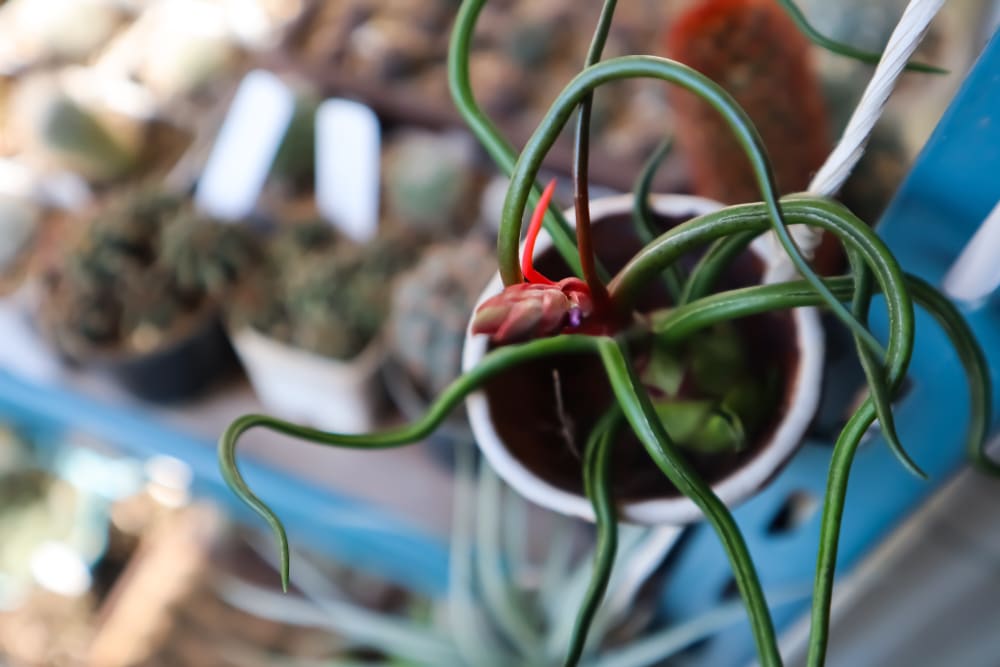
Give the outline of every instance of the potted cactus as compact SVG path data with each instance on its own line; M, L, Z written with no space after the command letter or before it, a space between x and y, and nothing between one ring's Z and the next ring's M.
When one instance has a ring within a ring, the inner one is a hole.
M45 274L40 320L60 353L72 363L104 369L135 395L149 400L170 401L188 398L206 388L216 377L235 367L234 357L221 325L220 307L259 259L260 251L255 237L242 227L204 219L190 210L184 199L163 193L153 191L138 193L114 205L87 224L65 258Z
M392 279L415 260L414 237L402 231L386 230L372 242L362 247L336 234L329 224L319 220L284 225L270 242L266 268L234 304L229 317L236 349L260 399L271 409L318 425L350 431L361 431L371 427L376 414L376 375L385 353L381 332L388 310Z
M456 104L499 167L511 175L499 236L497 257L503 289L476 308L469 331L488 349L433 401L424 415L408 425L375 433L349 434L316 430L257 413L239 418L221 436L219 451L221 470L233 490L271 524L282 548L284 577L288 574L288 544L280 519L254 494L238 471L236 456L238 439L251 428L265 428L327 446L380 449L401 446L426 438L470 393L489 390L507 376L539 369L560 369L576 373L572 397L543 392L511 397L526 408L512 417L526 422L535 401L546 401L557 415L577 400L591 411L578 456L560 472L577 480L593 506L598 538L591 581L565 645L563 665L577 665L587 649L587 635L608 586L614 560L621 485L646 475L661 475L716 533L731 565L736 588L745 606L761 665L781 665L772 618L745 541L728 507L739 498L723 492L730 475L712 476L701 458L678 444L685 438L677 423L657 409L661 394L670 396L671 368L650 374L651 351L660 345L692 347L709 335L715 346L728 347L731 327L739 329L747 317L811 307L826 308L851 333L870 393L851 415L835 445L821 523L810 642L810 663L822 664L827 647L831 596L841 521L852 459L868 427L878 418L886 442L904 466L919 474L896 435L891 401L905 378L913 347L915 301L942 323L966 368L973 408L969 438L974 452L981 453L990 413L990 387L983 354L959 311L932 287L903 271L889 249L865 223L827 194L808 193L781 199L762 140L746 113L720 85L679 62L653 56L628 56L599 61L616 2L607 0L584 70L565 86L518 157L496 132L472 97L468 60L473 28L486 0L467 0L460 8L450 50L449 75ZM617 249L593 227L587 184L589 112L592 92L603 84L636 77L666 81L704 99L723 118L752 167L762 202L720 208L639 237L639 244L612 262L606 251ZM578 108L575 192L575 232L534 185L538 170L569 118ZM835 237L844 248L850 270L844 277L821 279L798 248L787 227L812 227ZM789 263L798 272L769 271L774 283L736 283L745 248L761 236L771 236L782 249L766 261ZM890 324L886 346L871 333L866 322L876 292L882 295ZM534 241L544 223L560 263L535 264ZM537 442L548 451L566 447L560 424L524 424L549 433ZM613 466L622 432L639 444L632 466ZM744 346L744 353L730 355L734 384L739 383L758 348ZM521 251L521 220L531 199L540 202ZM697 359L686 356L681 362L682 385ZM773 474L781 466L781 456L767 460ZM667 298L647 298L662 287ZM787 401L770 406L782 413Z
M383 181L385 185L386 214L396 223L436 238L453 238L465 232L473 221L468 213L475 200L481 179L475 146L471 139L464 134L407 130L390 135L383 158Z

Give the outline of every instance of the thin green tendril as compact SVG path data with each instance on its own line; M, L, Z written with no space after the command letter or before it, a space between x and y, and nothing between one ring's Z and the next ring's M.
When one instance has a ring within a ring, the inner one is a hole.
M747 609L760 660L765 667L778 666L781 662L770 612L746 544L732 515L707 484L697 475L677 449L664 429L647 394L619 342L602 337L599 341L599 351L613 391L626 418L638 438L652 459L678 489L701 509L719 537L733 569L734 577Z
M266 521L272 529L281 553L281 577L283 587L287 589L289 572L289 555L287 535L284 526L277 516L247 485L238 468L236 458L236 449L240 436L254 428L263 428L317 444L336 447L362 449L384 449L404 446L424 439L445 419L451 410L469 394L489 379L505 369L530 360L555 354L579 353L594 350L594 338L580 335L571 335L536 340L520 345L503 347L487 354L475 369L456 379L434 402L422 418L407 426L373 434L348 434L332 433L296 424L262 414L245 415L235 420L225 431L219 441L218 454L222 475L234 493Z
M869 389L884 436L890 449L906 470L918 478L926 481L927 475L906 452L901 443L897 434L891 401L891 397L885 382L881 379L885 373L880 361L859 339L855 338L856 349ZM848 252L855 282L855 290L853 296L853 313L860 322L867 323L873 290L871 273L856 251Z
M608 587L617 549L617 514L612 493L611 474L611 454L613 442L621 422L621 412L615 407L606 413L595 426L585 447L583 463L584 489L594 508L597 534L594 555L593 573L577 616L569 648L564 663L565 667L576 667L585 649L589 629Z
M644 244L649 243L657 236L658 230L653 218L653 213L650 201L650 193L653 179L660 165L672 149L673 141L671 137L666 137L660 143L644 165L633 189L634 195L633 199L632 220L640 241ZM674 263L667 268L664 274L664 282L673 303L679 303L682 296L684 278L678 264Z
M604 83L631 78L652 78L674 83L702 98L722 115L750 160L772 223L772 229L797 270L824 297L825 305L856 335L881 353L881 345L826 288L822 281L809 266L788 231L778 200L778 195L772 171L761 138L747 115L724 89L703 75L678 62L650 56L627 56L604 61L585 69L560 93L526 145L516 164L504 206L498 243L498 260L501 274L506 284L515 284L521 280L518 250L522 217L536 176L544 158L575 109L584 96ZM612 293L612 302L621 307Z
M818 32L808 21L799 7L790 0L777 0L799 29L811 42L833 53L868 64L876 64L883 58L881 53L868 51L851 46L827 37ZM909 63L905 66L905 70L942 75L949 73L947 69L920 63Z

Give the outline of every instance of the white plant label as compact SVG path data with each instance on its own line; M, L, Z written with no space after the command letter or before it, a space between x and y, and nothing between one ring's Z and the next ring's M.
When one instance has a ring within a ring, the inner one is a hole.
M316 192L317 206L321 215L358 243L371 240L377 232L379 212L380 162L380 130L377 116L369 107L354 101L335 99L326 101L318 108L316 120Z
M294 93L276 76L266 71L256 70L247 75L241 83L221 128L197 187L194 201L200 209L211 216L227 220L241 220L252 212L293 115L295 104Z

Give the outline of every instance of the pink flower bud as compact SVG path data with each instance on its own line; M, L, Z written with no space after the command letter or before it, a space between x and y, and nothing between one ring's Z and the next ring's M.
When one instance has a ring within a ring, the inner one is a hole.
M488 334L494 342L503 344L552 335L578 328L593 311L593 304L588 288L584 282L576 278L567 278L555 284L522 283L505 288L503 292L485 301L475 313L472 327L473 333Z

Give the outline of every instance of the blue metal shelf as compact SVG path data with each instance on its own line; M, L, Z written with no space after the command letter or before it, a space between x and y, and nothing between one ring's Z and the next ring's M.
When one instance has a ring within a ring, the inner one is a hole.
M437 596L445 594L447 583L447 548L439 539L421 532L400 519L357 500L351 499L246 459L240 465L251 486L275 508L285 522L293 545L307 546L415 590ZM194 493L218 502L236 517L246 518L252 515L227 488L218 471L215 443L165 426L151 413L132 407L122 407L96 401L64 389L30 382L0 370L0 417L46 440L74 433L85 434L141 459L161 455L183 460L194 472ZM251 525L261 526L255 515Z

